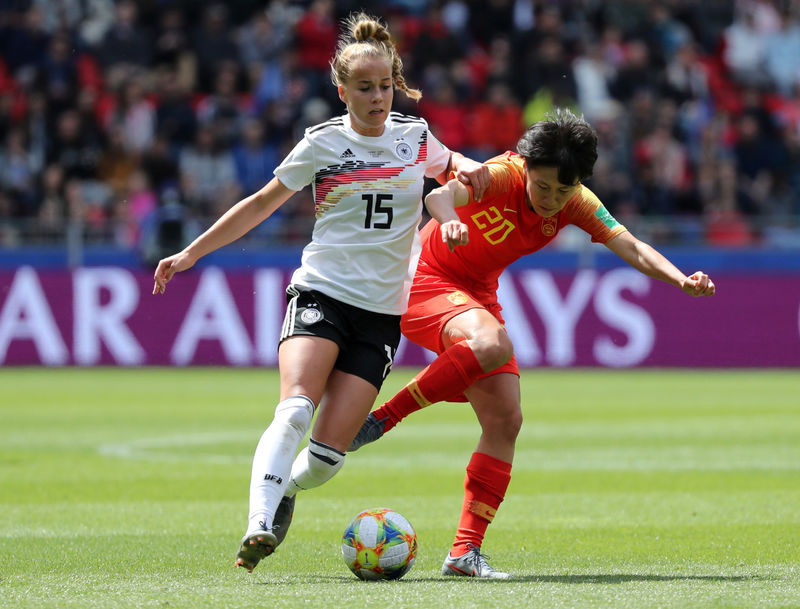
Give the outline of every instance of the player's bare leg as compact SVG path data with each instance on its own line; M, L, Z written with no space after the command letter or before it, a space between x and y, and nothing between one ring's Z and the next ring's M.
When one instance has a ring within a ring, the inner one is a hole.
M320 412L315 422L312 437L316 440L341 451L345 451L371 409L378 394L378 389L371 383L360 377L335 369L330 376Z

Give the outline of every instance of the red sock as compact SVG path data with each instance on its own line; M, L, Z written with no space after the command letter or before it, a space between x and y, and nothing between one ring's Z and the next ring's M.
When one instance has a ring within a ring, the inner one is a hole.
M453 557L461 556L468 551L468 544L480 548L487 528L504 498L509 483L512 464L479 452L474 452L466 470L464 502L455 539L451 551Z
M473 384L484 372L470 347L464 342L459 342L445 350L427 367L420 372L397 394L373 412L379 420L387 419L384 425L384 431L388 431L409 414L429 405L459 394Z

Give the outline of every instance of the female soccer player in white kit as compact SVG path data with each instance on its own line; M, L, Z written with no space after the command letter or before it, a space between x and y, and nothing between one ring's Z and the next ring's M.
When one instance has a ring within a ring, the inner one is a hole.
M272 422L262 436L255 451L251 478L248 526L234 564L251 570L283 540L291 519L296 491L322 485L342 467L346 449L366 417L391 366L400 337L399 320L406 307L420 246L417 228L421 218L424 177L436 177L442 184L451 169L481 194L490 180L486 167L449 150L430 133L424 120L391 112L394 87L416 100L421 92L408 88L402 75L402 64L386 28L376 19L360 13L345 21L346 32L331 63L332 77L348 113L312 127L275 171L275 176L264 188L233 206L215 224L182 251L160 261L154 275L154 294L162 293L174 273L190 268L200 257L239 238L269 216L295 192L312 183L316 216L311 242L303 250L301 266L294 273L287 289L287 311L279 343L280 399ZM451 248L467 241L467 229L450 204L427 209L442 225L442 238ZM296 450L310 426L317 405L319 412L308 446L295 457Z

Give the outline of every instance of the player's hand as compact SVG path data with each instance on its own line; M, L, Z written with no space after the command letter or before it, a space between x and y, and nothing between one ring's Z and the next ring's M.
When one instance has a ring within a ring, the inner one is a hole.
M153 294L165 293L166 285L172 278L175 273L186 270L192 267L196 260L183 251L163 259L159 263L154 274L154 283Z
M449 250L452 251L458 245L466 245L468 242L468 226L462 222L456 220L452 220L440 225L440 229L443 242L447 243Z
M487 166L471 159L465 158L461 163L459 170L455 176L460 182L471 185L473 189L473 196L476 201L480 201L490 183L490 172Z
M711 296L715 294L715 285L706 274L701 271L697 271L686 279L683 283L681 287L683 291L692 296Z

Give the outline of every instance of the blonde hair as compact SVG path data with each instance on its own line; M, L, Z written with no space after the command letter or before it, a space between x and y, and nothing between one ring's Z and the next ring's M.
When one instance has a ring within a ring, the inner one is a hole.
M391 76L394 87L401 90L410 98L418 101L422 95L418 89L409 89L402 74L403 65L395 46L385 25L376 18L362 13L352 14L343 21L344 32L340 37L335 57L330 61L332 82L338 86L345 84L351 76L353 64L363 58L381 57L387 59L391 66Z

